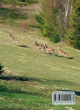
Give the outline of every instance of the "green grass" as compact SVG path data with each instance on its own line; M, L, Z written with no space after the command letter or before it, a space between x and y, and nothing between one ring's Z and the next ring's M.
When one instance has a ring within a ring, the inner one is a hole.
M70 57L73 57L73 59L70 59L62 57L55 56L44 54L44 52L40 51L37 50L34 44L35 41L37 41L41 43L46 43L50 46L55 46L57 47L61 44L54 44L46 39L42 37L40 37L40 33L36 29L34 30L20 31L17 29L3 26L1 27L0 28L0 61L3 66L4 66L5 72L0 77L0 104L1 110L3 109L8 110L8 109L12 110L16 109L14 110L64 110L68 109L64 107L71 107L75 110L80 110L80 66L79 68L80 62L80 52L72 48L65 46L67 45L62 45L63 50L64 50L68 53ZM52 105L51 96L52 92L56 90L71 90L76 92L76 96L77 100L76 99L76 104L72 106L56 106ZM8 32L11 32L18 42L18 45L25 45L29 48L25 48L17 46L11 40Z
M0 22L1 24L5 24L16 27L23 28L27 29L28 28L31 26L35 26L36 23L35 18L34 16L38 13L40 8L38 7L40 7L39 3L35 3L34 5L34 3L30 5L21 7L19 6L13 7L12 5L6 4L5 6L4 2L2 5L1 3L0 12Z
M0 9L0 23L12 25L16 26L17 25L19 24L17 23L19 20L23 20L28 19L27 13L26 15L20 13L20 11L15 9L1 8Z
M18 5L22 6L34 3L37 3L39 1L37 0L25 0L25 2L22 2L22 0L15 0L15 5ZM14 5L14 2L11 0L2 0L2 2L12 4Z

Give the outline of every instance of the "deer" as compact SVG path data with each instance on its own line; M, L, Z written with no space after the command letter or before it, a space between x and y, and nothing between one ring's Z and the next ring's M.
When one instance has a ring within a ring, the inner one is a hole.
M45 44L44 48L44 52L46 52L48 54L53 54L54 55L55 48L49 47Z
M14 42L16 44L17 44L17 40L16 40L14 36L13 38L13 36L10 32L10 37L13 43Z
M60 56L62 56L66 57L67 55L65 51L64 51L59 47L58 46L58 51Z
M35 42L35 45L38 49L39 51L40 49L44 50L44 45L42 44L38 44L40 43Z

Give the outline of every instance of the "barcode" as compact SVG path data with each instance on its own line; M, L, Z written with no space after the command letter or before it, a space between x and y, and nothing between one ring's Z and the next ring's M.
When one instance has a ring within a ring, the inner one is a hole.
M52 95L52 103L55 104L75 104L75 93L70 91L55 91L57 92L53 92Z
M54 96L54 100L55 102L57 98L57 100L62 101L71 101L71 93L70 95L68 94L58 94L56 99L56 94Z

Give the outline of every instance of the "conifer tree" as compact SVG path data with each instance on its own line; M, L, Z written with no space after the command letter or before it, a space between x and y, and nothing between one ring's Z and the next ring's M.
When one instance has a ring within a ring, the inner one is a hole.
M80 49L80 5L79 0L75 0L72 5L72 7L70 17L70 21L69 25L70 25L69 29L67 31L66 35L67 43L68 43L73 46L74 46L74 48Z

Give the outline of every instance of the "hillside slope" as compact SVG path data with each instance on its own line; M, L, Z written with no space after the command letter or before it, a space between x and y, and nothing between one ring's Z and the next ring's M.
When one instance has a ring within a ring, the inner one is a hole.
M80 51L77 50L60 43L58 44L54 44L46 39L42 37L38 29L36 29L30 28L26 30L6 25L0 24L0 62L4 67L3 69L5 70L3 74L1 75L0 76L0 109L3 110L52 110L71 110L71 108L74 110L80 110L80 61ZM72 106L54 106L52 105L51 96L52 92L56 90L71 90L76 92L76 96L77 100L76 99L76 104ZM59 57L56 55L49 55L40 50L39 52L35 46L35 41L36 41L40 43L49 45L51 47L56 47L56 51L58 46L61 46L62 48L71 58ZM10 35L11 32L17 41L17 43L11 40Z

